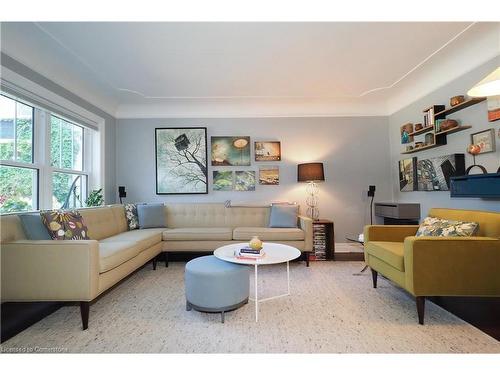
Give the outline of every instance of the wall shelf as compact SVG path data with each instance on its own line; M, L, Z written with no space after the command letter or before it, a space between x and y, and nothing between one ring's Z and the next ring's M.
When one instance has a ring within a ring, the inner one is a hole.
M430 133L434 135L434 144L432 144L416 148L406 151L402 151L401 154L411 154L422 151L445 145L447 144L447 136L454 133L472 128L472 126L468 125L459 126L444 131L436 132L434 126L436 119L443 120L449 115L476 104L485 101L487 97L479 97L477 98L471 98L453 107L445 109L444 105L433 105L427 108L422 112L426 114L424 117L425 122L433 124L430 127L429 125L417 131L408 134L410 137L426 133Z
M477 98L472 98L461 103L455 106L436 113L435 114L434 116L440 118L445 117L451 114L483 101L486 100L486 97L479 97Z
M435 134L436 136L446 134L450 134L461 131L466 130L472 128L472 126L457 126L457 127L449 129L444 131L436 132Z
M434 128L434 126L428 126L408 134L410 136L414 136L426 133L433 130Z
M411 149L413 150L401 152L401 154L410 154L426 150L437 147L443 146L446 144L433 144L429 145L423 146L417 148Z

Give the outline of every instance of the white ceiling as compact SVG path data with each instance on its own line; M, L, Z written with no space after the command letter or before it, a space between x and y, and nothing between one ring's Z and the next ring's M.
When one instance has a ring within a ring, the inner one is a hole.
M2 23L2 51L114 115L120 117L276 116L353 115L387 115L450 80L499 54L499 24L441 23L75 23ZM443 57L454 51L463 56L460 64L443 61Z

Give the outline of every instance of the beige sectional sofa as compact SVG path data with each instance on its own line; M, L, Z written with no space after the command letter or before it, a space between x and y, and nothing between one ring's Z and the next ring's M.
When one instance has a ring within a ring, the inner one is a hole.
M129 231L123 205L114 205L80 210L88 230L89 240L65 241L35 241L26 239L19 217L15 215L4 215L0 217L1 269L1 301L80 301L83 329L87 329L90 302L135 270L151 260L156 269L156 258L163 251L168 262L168 252L210 252L223 245L235 242L245 242L257 234L262 240L287 244L304 251L312 251L312 219L299 216L297 228L268 228L270 207L226 207L222 204L165 204L166 228L141 229Z

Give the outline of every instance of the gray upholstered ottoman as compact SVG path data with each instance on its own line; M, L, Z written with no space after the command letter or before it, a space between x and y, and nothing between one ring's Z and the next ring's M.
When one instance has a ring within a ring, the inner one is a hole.
M199 311L206 312L221 312L221 322L224 323L224 313L240 307L248 302L249 292L249 268L246 266L223 261L213 256L204 256L191 260L186 264L185 273L186 308L188 311L192 308Z

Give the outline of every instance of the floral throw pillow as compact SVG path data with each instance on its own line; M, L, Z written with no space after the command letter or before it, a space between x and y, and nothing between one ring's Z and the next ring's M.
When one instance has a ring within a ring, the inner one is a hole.
M135 204L125 204L125 213L129 230L139 229L139 222L138 218L137 205Z
M40 212L41 217L43 224L47 227L49 234L53 240L89 240L88 233L88 229L83 220L81 214L77 211L63 211L54 210L50 211Z
M417 237L422 236L454 237L466 237L473 236L479 227L478 223L470 222L456 221L431 217L426 217L422 222L416 234Z

